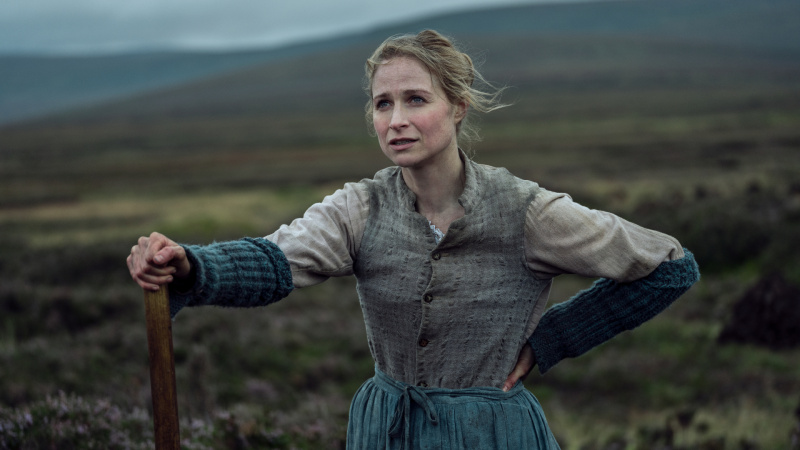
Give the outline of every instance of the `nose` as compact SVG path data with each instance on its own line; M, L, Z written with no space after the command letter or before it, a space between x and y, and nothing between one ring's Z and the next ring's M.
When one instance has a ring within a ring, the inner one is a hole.
M395 130L399 130L408 126L408 118L406 112L402 106L397 107L393 108L390 122L389 127Z

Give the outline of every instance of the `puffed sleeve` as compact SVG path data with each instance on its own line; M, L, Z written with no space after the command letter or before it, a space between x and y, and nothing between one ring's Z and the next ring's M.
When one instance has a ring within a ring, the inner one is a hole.
M170 285L170 310L172 318L185 306L212 305L230 307L249 307L264 306L284 298L296 287L304 287L319 283L332 276L351 275L354 256L358 250L368 214L368 193L361 185L350 183L308 209L302 218L294 220L290 225L283 225L274 233L264 238L247 238L201 246L183 245L193 269L188 282Z
M321 202L313 205L306 211L303 217L295 220L290 225L283 225L266 239L277 245L283 252L289 262L294 287L305 287L320 283L333 276L346 276L352 274L354 261L361 241L369 211L369 194L365 187L358 183L347 183L343 188L328 196Z
M567 194L551 192L541 188L527 210L525 229L525 255L529 268L540 278L551 278L557 275L570 273L588 277L600 277L622 282L635 280L650 274L661 262L683 258L684 254L681 245L675 238L660 232L644 228L610 213L587 208L573 201Z
M526 225L526 257L530 268L538 277L552 277L559 274L568 273L600 278L589 288L546 311L528 340L534 352L540 372L544 373L564 358L576 357L612 338L621 332L634 329L663 311L692 286L700 277L699 268L691 252L681 248L677 240L665 234L638 226L607 212L592 210L575 203L567 195L542 191L530 205Z

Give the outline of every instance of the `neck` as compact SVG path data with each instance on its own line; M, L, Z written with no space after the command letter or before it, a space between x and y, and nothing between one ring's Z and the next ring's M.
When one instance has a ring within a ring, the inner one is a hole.
M447 157L433 164L422 167L406 167L402 169L403 178L407 186L416 196L416 203L417 211L444 231L452 221L463 215L464 211L458 200L464 190L464 163L461 159L460 153L456 150L448 153Z

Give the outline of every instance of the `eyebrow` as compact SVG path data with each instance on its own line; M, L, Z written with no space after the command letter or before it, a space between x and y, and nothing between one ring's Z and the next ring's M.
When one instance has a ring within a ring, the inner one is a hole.
M408 89L410 90L406 90L402 91L403 96L407 96L417 94L433 95L434 94L425 89ZM373 95L373 99L384 98L389 96L389 94L387 93L382 93L374 96Z

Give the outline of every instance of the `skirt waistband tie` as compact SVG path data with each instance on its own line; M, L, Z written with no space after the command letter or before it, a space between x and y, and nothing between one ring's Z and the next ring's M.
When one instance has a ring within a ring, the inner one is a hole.
M422 389L415 386L406 385L403 389L399 400L396 407L388 433L390 437L395 437L404 432L403 443L403 448L409 448L410 442L410 417L412 405L412 401L421 407L424 411L426 419L433 425L438 425L438 416L435 410L435 406Z
M439 418L436 408L437 403L453 403L461 401L464 397L479 398L494 401L508 399L520 393L524 390L522 383L518 383L507 393L497 388L487 387L476 387L461 389L431 388L423 388L411 385L392 378L376 367L373 382L386 392L399 397L398 401L393 414L388 432L390 438L403 438L402 449L411 448L412 444L410 435L411 429L411 413L414 405L418 405L423 410L425 419L432 425L438 425Z

